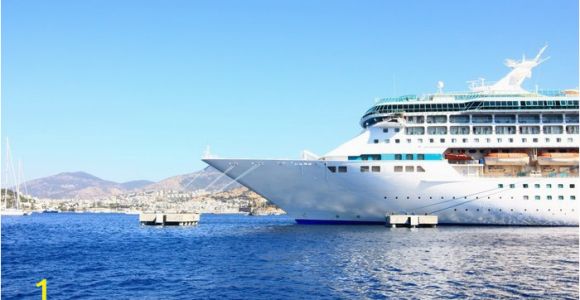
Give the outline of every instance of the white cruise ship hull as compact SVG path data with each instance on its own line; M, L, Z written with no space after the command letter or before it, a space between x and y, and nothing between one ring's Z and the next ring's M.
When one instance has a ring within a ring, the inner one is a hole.
M381 172L359 172L360 162L343 161L222 159L204 159L204 161L279 206L300 223L385 223L385 214L433 214L438 216L440 224L509 225L558 225L577 226L579 218L577 200L572 200L575 190L576 178L508 177L497 178L487 177L468 177L459 175L444 161L425 162L426 173L393 173L393 162L378 161L371 164L381 166ZM346 173L333 173L326 169L328 165L349 167ZM546 200L548 195L552 196L552 200ZM541 200L534 200L539 196Z

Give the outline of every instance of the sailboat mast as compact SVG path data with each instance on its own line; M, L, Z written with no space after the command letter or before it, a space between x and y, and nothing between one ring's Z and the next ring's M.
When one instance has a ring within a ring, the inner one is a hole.
M15 205L16 209L19 209L20 203L20 190L21 172L21 162L22 161L18 160L18 166L16 182L16 201Z

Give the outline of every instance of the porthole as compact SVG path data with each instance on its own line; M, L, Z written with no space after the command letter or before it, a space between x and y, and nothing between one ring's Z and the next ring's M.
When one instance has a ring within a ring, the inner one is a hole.
M468 210L469 209L465 209L466 213Z

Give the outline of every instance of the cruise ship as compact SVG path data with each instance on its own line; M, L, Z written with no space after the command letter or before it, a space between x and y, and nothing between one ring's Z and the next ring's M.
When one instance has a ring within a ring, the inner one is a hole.
M532 76L532 69L546 60L541 58L546 46L533 59L507 60L505 65L511 69L505 77L494 83L472 82L468 92L443 92L443 82L439 83L439 92L420 96L412 95L378 100L360 119L362 133L321 157L305 152L300 160L234 159L204 157L203 161L282 208L299 223L364 224L376 223L384 224L386 214L437 215L440 224L505 225L555 225L578 226L579 107L578 89L558 91L526 91L522 86L523 81Z

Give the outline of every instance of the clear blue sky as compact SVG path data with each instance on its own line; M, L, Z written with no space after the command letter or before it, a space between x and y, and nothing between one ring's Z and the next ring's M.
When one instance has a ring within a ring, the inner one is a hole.
M21 157L27 178L41 177L65 171L83 170L103 178L118 181L141 179L157 180L173 175L191 172L204 167L200 159L206 145L211 145L212 152L223 157L297 158L304 148L322 155L360 132L359 119L376 97L436 91L437 80L445 81L447 90L467 90L466 81L482 77L496 81L509 70L502 64L505 58L521 58L523 52L532 57L547 42L550 60L537 68L526 86L531 89L537 84L546 90L578 87L578 0L410 1L252 1L200 1L26 0L3 0L2 5L2 135L10 138L15 157Z

